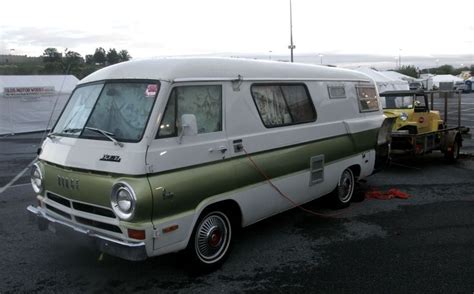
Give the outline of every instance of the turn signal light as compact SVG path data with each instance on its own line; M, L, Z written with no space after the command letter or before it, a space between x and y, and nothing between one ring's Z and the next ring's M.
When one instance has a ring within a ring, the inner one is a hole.
M131 238L141 240L145 240L145 232L144 230L140 230L128 229L128 236Z
M162 230L163 233L168 233L176 230L180 227L177 225L172 225L172 226L164 228Z

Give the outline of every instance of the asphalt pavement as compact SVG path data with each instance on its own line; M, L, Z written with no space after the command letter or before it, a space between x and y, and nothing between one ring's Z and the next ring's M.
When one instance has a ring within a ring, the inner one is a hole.
M171 254L138 262L131 262L99 253L70 239L64 240L50 232L39 232L35 223L28 220L26 207L36 202L26 174L0 195L0 293L112 293L116 292L153 293L299 293L304 292L327 293L474 293L474 141L467 135L463 155L455 165L447 164L439 152L416 159L395 158L391 167L371 177L361 188L361 193L372 190L386 191L395 188L410 195L409 199L376 200L372 199L356 202L335 217L316 217L295 209L268 219L242 230L228 259L222 268L208 275L196 276L188 274L186 260L179 254ZM33 160L42 134L26 134L20 136L0 138L0 189L6 185ZM332 214L324 198L309 203L304 207L320 212Z
M376 189L383 191L395 188L410 195L410 199L370 200L354 203L337 217L315 217L298 209L294 209L244 229L237 238L230 257L220 270L204 276L192 276L187 271L186 260L179 254L172 254L137 262L129 262L99 253L70 239L64 240L50 232L39 232L35 224L28 220L25 207L36 202L29 186L16 186L0 195L0 248L2 264L0 268L0 293L34 292L39 293L97 293L101 292L168 293L238 293L246 292L279 293L299 292L338 293L472 293L474 286L474 167L471 159L465 158L455 165L448 165L440 155L431 155L418 160L400 161L382 173L372 176L364 186L364 190ZM306 204L306 208L325 213L334 213L325 206L325 198Z

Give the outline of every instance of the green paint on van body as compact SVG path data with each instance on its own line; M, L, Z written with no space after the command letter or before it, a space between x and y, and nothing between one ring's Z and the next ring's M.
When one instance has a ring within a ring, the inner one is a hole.
M245 155L231 159L195 167L152 175L149 178L154 198L154 212L153 219L157 220L187 211L195 209L200 202L209 197L229 192L264 181L263 177L254 167ZM350 135L344 135L258 153L252 155L253 161L271 178L276 178L310 169L310 158L317 155L324 154L326 164L376 148L378 128ZM163 196L167 193L172 193L172 197Z
M45 178L44 184L45 190L75 201L111 208L110 199L113 184L119 181L127 182L135 190L137 198L136 210L132 219L127 222L128 226L150 223L151 219L158 221L162 219L188 211L192 211L206 198L244 188L261 182L265 180L257 171L246 156L240 156L226 160L149 175L136 176L102 173L71 168L66 168L43 161L39 163ZM326 164L376 148L378 128L350 135L343 135L252 154L252 157L259 167L271 178L276 178L303 171L308 170L310 166L310 158L317 155L324 154ZM68 189L58 185L57 176L79 180L79 189Z

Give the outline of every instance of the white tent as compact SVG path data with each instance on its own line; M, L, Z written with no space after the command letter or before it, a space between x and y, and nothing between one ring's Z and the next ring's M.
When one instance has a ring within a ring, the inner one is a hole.
M451 82L454 84L457 82L464 82L464 80L456 76L447 74L448 75L437 75L433 77L433 85L439 88L439 84L442 82Z
M393 71L383 71L379 73L381 73L386 76L393 79L400 80L404 81L411 82L415 80L415 78L410 76L406 75Z
M51 116L52 118L49 127L53 124L61 112L68 98L78 81L77 78L71 75L50 75L45 76L0 76L0 135L4 134L28 132L41 131L46 129Z
M354 70L361 72L365 74L374 80L377 86L379 93L387 91L402 90L409 90L409 85L407 81L392 78L388 76L383 74L383 73L370 68L364 67L360 67Z

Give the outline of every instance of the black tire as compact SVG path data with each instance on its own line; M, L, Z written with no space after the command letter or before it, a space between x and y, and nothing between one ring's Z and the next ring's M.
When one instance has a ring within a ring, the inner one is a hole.
M353 171L349 168L346 168L342 173L338 182L338 185L332 193L331 198L334 209L338 209L345 208L349 206L353 196L354 195L355 179Z
M458 160L460 151L460 144L458 139L454 140L453 144L451 147L451 151L446 151L445 156L445 157L450 163L454 163Z
M186 249L187 255L191 260L192 268L190 268L191 273L197 275L211 272L221 267L224 262L227 258L230 252L232 243L232 222L230 218L230 214L223 210L214 210L210 211L204 211L196 223Z

